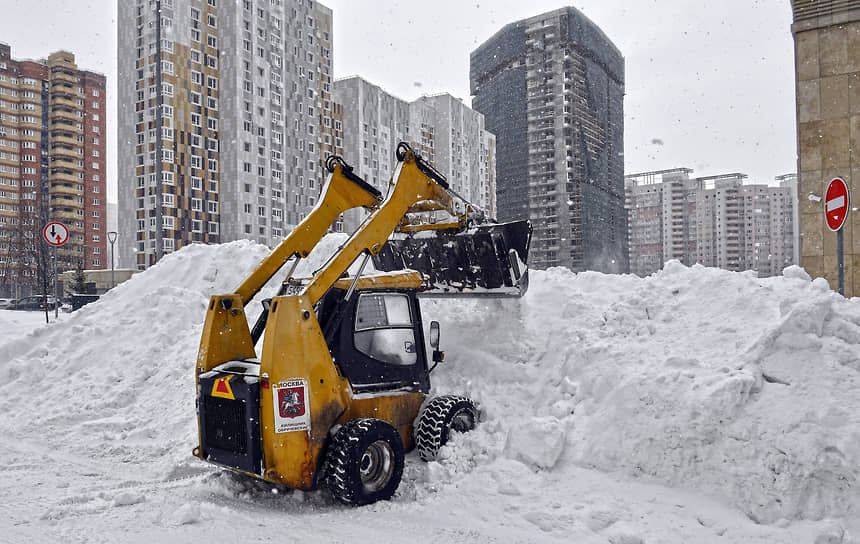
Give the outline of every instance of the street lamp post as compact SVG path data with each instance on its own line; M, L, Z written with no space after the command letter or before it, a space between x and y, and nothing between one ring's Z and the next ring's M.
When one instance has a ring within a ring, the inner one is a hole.
M107 233L107 234L111 247L111 252L110 256L111 260L111 288L115 287L114 274L114 244L116 241L118 234L116 231L111 231Z

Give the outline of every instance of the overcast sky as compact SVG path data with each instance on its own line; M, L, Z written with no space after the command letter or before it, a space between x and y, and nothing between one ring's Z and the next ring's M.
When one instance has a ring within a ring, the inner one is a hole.
M793 43L790 31L791 11L789 0L726 0L718 2L679 0L581 0L567 4L543 0L504 0L408 2L344 0L321 2L334 10L334 76L359 75L402 99L411 100L423 94L448 92L469 104L469 54L506 24L572 4L599 26L625 57L625 172L632 173L685 166L693 169L696 176L735 172L748 173L749 181L771 182L774 176L796 171L796 146ZM79 67L108 75L109 111L116 112L116 1L1 0L0 40L12 46L13 58L41 58L60 48L75 52ZM115 179L116 136L109 138L109 171ZM108 118L108 133L115 134L114 114Z

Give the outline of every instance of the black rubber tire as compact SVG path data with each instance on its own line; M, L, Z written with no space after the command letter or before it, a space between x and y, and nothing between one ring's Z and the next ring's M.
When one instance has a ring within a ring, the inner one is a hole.
M340 428L334 437L327 451L325 466L325 483L334 497L345 504L359 506L391 498L399 485L404 467L404 450L400 434L389 423L373 418L362 418L349 421Z
M439 449L448 442L451 430L459 432L467 432L473 430L479 419L479 412L472 400L466 397L455 395L444 395L433 399L426 404L419 417L418 423L415 428L415 444L420 457L425 461L431 461L436 459Z

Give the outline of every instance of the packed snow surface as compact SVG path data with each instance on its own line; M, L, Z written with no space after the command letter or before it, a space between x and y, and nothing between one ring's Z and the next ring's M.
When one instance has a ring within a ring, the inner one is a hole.
M530 289L523 298L489 301L429 299L421 306L425 322L440 320L446 360L432 374L434 394L463 393L480 404L483 420L474 432L455 436L436 462L425 463L411 452L399 490L392 500L357 509L336 504L323 490L305 494L237 476L190 456L196 440L194 364L209 296L232 292L269 251L249 241L214 246L191 246L172 254L89 305L46 325L43 314L0 311L0 455L5 514L0 519L0 542L218 542L278 540L326 542L408 541L413 542L802 542L817 543L860 542L860 303L843 298L795 266L781 277L767 278L669 262L661 272L647 278L551 270L530 272ZM298 273L310 274L343 238L329 235Z

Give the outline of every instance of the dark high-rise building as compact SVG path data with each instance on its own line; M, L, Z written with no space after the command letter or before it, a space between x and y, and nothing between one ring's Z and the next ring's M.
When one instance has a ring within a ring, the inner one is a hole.
M508 24L471 54L470 78L473 108L485 115L487 130L497 135L497 208L500 221L530 218L535 228L529 263L536 268L563 266L576 270L597 270L607 272L628 271L627 220L624 206L623 131L624 60L619 51L596 25L575 9L568 7Z

